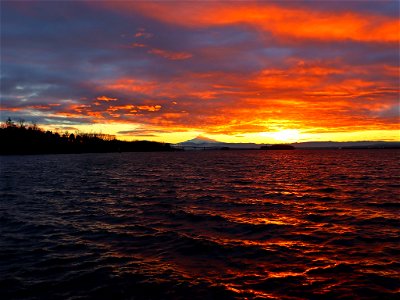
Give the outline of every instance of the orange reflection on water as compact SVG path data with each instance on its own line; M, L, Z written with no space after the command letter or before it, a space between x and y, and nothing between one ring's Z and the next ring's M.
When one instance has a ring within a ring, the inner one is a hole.
M260 299L279 299L281 298L270 293L265 293L267 292L251 289L238 289L239 285L229 284L225 284L224 287L228 290L232 291L238 294L245 295L250 295L254 297L263 297ZM246 297L242 299L248 299L250 298Z
M228 219L233 222L246 224L259 225L265 225L269 224L278 225L298 225L305 222L293 217L284 216L286 215L271 214L269 217L260 217L237 215L230 215L224 216Z

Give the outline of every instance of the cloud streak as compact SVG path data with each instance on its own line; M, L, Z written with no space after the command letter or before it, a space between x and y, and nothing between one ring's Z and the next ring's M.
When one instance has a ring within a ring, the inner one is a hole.
M194 3L182 2L126 2L104 3L108 7L127 13L134 11L139 11L144 14L159 21L193 28L200 27L223 26L238 24L246 24L285 38L315 39L327 41L338 40L351 40L369 42L397 42L399 38L399 21L395 18L370 13L366 14L350 11L346 11L335 14L328 12L311 10L310 7L297 9L284 7L284 2L281 6L263 2L237 2L233 3L221 2Z

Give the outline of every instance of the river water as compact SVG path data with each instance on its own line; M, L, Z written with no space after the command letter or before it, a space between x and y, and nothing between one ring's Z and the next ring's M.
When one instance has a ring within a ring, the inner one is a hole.
M1 156L0 211L0 291L2 299L394 299L400 297L400 220L399 216L400 150L296 150L292 151L205 151L162 153L123 153L27 156Z

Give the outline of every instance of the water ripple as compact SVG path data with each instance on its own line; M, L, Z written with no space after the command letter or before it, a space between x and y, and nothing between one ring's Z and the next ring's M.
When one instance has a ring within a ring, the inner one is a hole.
M286 152L274 151L206 151L178 153L140 153L61 155L1 157L0 208L0 291L4 299L296 299L394 299L399 297L400 275L400 229L399 206L400 152L395 150L296 151Z

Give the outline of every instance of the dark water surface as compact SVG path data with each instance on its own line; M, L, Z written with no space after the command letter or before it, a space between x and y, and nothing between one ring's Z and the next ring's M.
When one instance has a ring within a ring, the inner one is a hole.
M201 151L197 152L58 155L1 157L0 212L0 299L400 299L400 220L399 216L400 152L395 150L296 150L292 151Z

